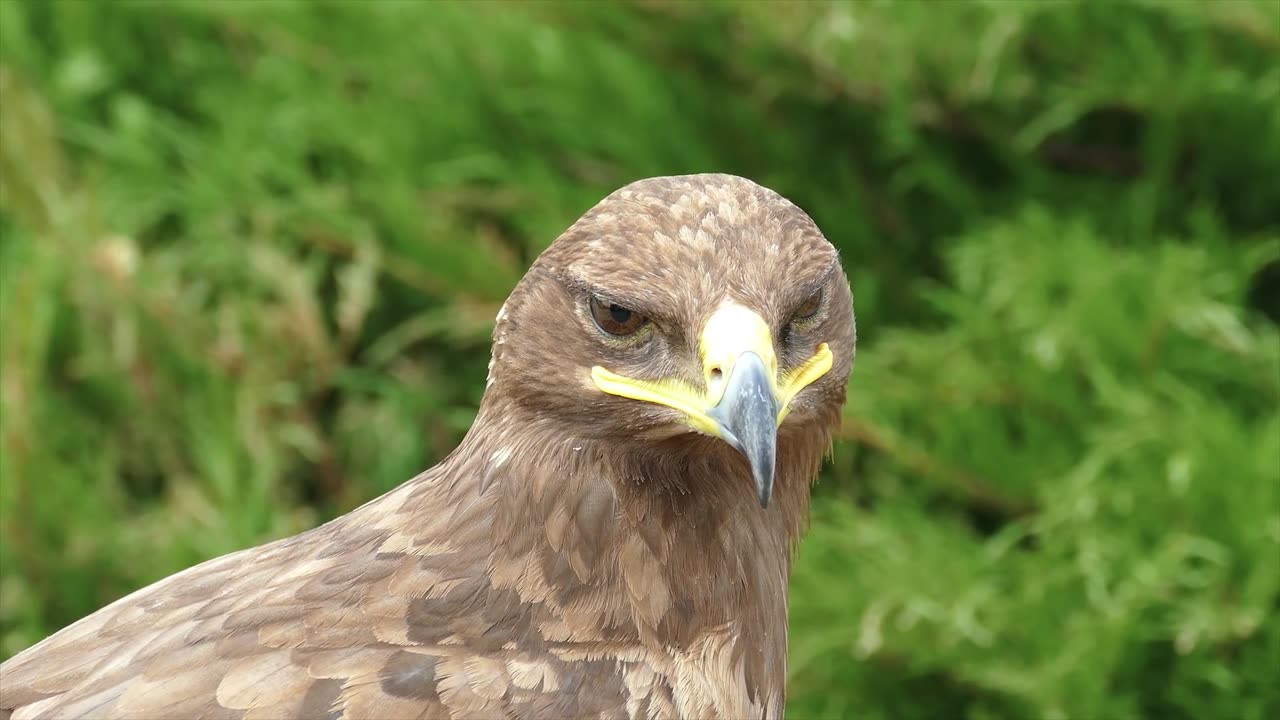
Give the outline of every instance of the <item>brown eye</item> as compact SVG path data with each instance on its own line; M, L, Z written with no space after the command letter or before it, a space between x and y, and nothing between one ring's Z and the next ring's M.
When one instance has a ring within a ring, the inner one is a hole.
M647 318L640 314L620 305L602 302L593 297L589 301L591 314L596 325L607 334L615 336L627 336L639 331L647 322Z
M807 300L800 306L796 309L792 317L793 322L812 319L818 312L821 307L824 294L820 291Z

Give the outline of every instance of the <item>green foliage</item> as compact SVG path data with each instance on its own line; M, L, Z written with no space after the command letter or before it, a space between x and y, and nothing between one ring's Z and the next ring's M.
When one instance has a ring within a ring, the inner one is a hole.
M748 175L800 203L843 251L862 331L843 434L816 494L813 528L797 559L792 591L790 715L805 718L1259 718L1280 716L1280 139L1280 6L1269 2L991 2L454 4L402 2L0 2L0 658L139 586L208 557L301 530L390 488L445 455L469 425L482 388L493 314L532 257L604 193L638 177L710 170Z

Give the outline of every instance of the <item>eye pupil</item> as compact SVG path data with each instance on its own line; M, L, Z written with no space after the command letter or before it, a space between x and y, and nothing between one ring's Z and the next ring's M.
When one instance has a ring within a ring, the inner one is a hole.
M600 330L612 336L625 336L632 335L646 325L648 321L646 317L624 306L611 303L607 305L591 297L589 307L592 318Z

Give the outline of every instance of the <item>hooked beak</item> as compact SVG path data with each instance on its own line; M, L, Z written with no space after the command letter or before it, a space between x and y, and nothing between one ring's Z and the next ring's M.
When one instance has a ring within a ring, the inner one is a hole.
M682 412L693 429L722 439L743 454L749 463L761 506L767 508L774 482L776 457L777 429L786 416L792 399L804 388L829 371L833 362L832 353L825 342L817 347L813 356L796 368L779 377L772 337L767 325L757 313L736 303L725 303L712 315L701 334L700 351L703 367L704 388L696 388L677 378L650 380L628 378L598 366L592 367L592 379L599 389L609 394L664 405Z
M754 351L746 351L739 356L720 402L707 414L718 423L721 438L747 457L752 472L761 506L766 508L770 498L775 474L777 421L779 413L778 400L774 392L772 379L763 360Z

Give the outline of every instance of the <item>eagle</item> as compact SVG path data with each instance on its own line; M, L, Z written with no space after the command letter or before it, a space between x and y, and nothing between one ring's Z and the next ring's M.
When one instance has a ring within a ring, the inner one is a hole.
M614 191L583 215L537 257L496 316L486 388L472 427L446 459L391 491L313 530L204 562L136 591L54 634L0 666L0 720L47 718L200 718L208 720L458 718L781 718L784 708L788 581L794 550L808 522L809 493L838 426L856 346L852 294L837 252L806 213L775 192L734 174L700 174L642 179Z

